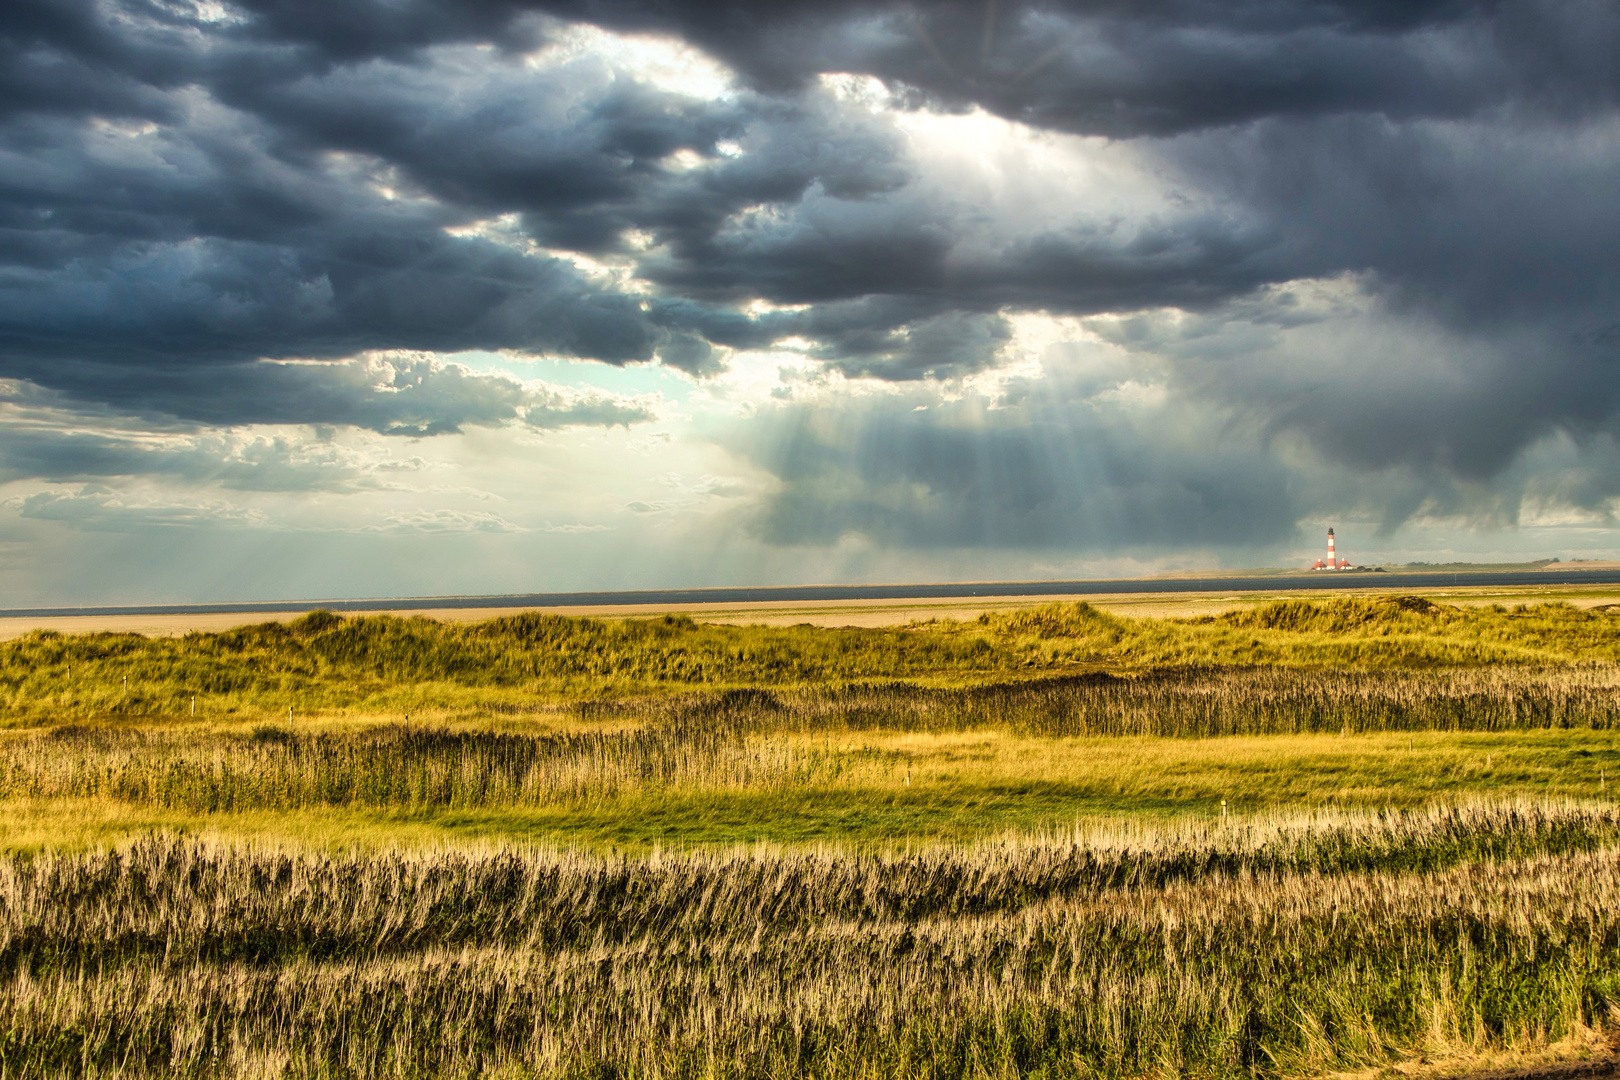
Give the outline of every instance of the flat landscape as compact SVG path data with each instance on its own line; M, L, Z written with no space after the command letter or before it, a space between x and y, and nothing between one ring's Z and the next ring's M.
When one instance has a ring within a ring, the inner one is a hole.
M1479 593L1279 599L1261 594L913 609L889 626L781 624L792 613L724 611L588 618L529 612L468 621L329 613L178 636L31 630L0 644L0 956L0 1063L6 1075L371 1076L1045 1076L1434 1074L1602 1055L1620 992L1620 597L1595 588L1560 597ZM827 624L875 613L819 608Z
M11 0L0 17L0 1080L1620 1080L1620 4L1614 1L800 0Z

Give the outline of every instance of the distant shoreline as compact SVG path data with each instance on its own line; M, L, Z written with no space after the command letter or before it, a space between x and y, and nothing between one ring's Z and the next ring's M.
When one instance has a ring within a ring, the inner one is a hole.
M667 605L787 603L822 601L955 599L1241 591L1260 592L1365 590L1396 591L1407 588L1432 588L1450 585L1488 587L1620 584L1620 563L1567 563L1526 570L1436 570L1369 573L1343 572L1273 572L1273 576L1251 576L1240 572L1216 576L1009 582L742 587L391 598L340 598L188 604L74 606L0 609L0 618L58 618L82 616L129 616L296 613L316 610L381 612L418 610L649 607Z

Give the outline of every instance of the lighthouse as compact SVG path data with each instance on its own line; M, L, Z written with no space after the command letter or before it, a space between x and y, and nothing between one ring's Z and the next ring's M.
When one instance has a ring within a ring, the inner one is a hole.
M1325 560L1319 559L1314 563L1310 569L1315 570L1337 570L1350 569L1351 565L1348 560L1339 559L1336 552L1335 535L1333 528L1329 528L1327 534L1327 556Z

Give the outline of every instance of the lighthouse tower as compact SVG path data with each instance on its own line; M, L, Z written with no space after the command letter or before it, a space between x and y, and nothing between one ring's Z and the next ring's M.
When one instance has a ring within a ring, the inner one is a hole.
M1343 560L1338 558L1336 551L1334 530L1329 527L1327 537L1328 545L1327 556L1325 560L1319 559L1314 563L1310 569L1315 570L1335 570L1350 569L1351 565L1348 560Z

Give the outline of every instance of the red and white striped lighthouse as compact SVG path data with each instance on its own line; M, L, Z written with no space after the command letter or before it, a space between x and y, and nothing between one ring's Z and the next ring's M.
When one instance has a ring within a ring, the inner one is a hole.
M1320 559L1316 560L1310 569L1315 570L1330 570L1351 569L1351 564L1346 560L1341 560L1337 557L1334 531L1331 527L1328 531L1328 548L1326 560Z

